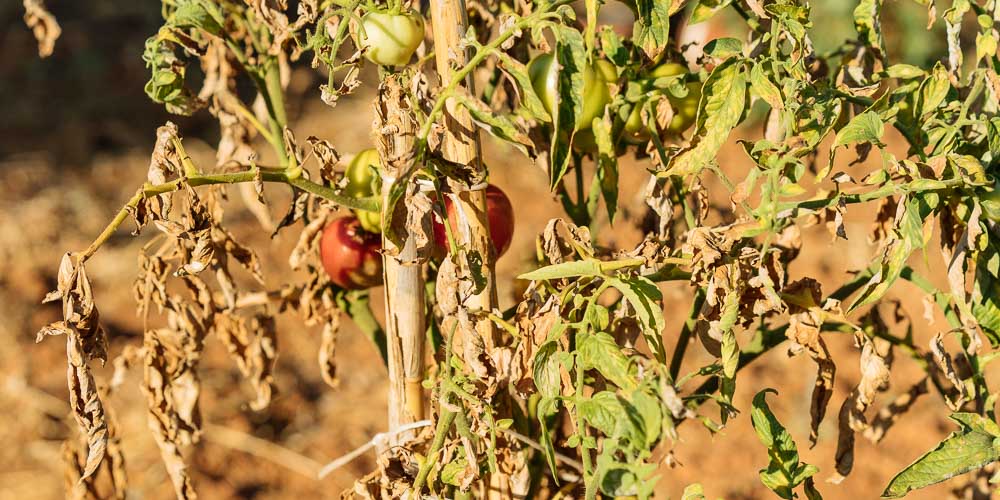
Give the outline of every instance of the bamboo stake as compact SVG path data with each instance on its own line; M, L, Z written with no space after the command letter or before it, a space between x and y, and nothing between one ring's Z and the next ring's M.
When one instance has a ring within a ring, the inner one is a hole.
M441 151L445 159L469 167L473 172L474 190L467 190L457 183L450 183L451 190L450 197L459 220L456 238L458 244L482 256L483 275L488 283L483 290L467 299L463 305L468 309L489 312L493 311L497 303L495 276L495 258L489 236L485 194L487 171L481 160L481 152L478 131L466 109L450 101L446 103L444 117L445 132L442 138ZM442 81L449 82L456 67L465 66L469 56L461 47L461 41L467 29L466 9L464 0L430 0L430 9L432 21L436 67ZM475 327L487 350L495 348L498 333L493 322L484 315L478 315ZM475 91L471 75L466 79L465 86L471 92Z
M383 260L385 283L386 331L388 352L389 392L388 424L390 431L423 418L424 412L423 393L421 383L424 376L425 290L423 272L415 239L407 233L401 249L383 235ZM380 86L376 107L375 135L382 164L382 188L383 210L390 209L389 194L395 182L411 167L416 125L403 91L405 77L399 74L391 74L384 79ZM410 430L390 435L391 444L406 443L415 433ZM407 210L401 203L394 216L405 221Z
M445 103L444 122L445 129L441 144L441 153L446 160L465 166L471 173L469 181L472 191L461 183L449 181L450 197L458 219L457 244L474 254L478 253L482 260L482 273L487 284L477 293L464 299L459 313L460 318L466 311L493 312L497 304L495 272L495 256L489 235L485 190L487 183L487 171L481 160L481 150L478 131L466 109L449 100ZM436 66L441 82L451 81L456 68L464 67L470 58L468 52L462 49L461 41L468 27L465 0L430 0ZM476 314L474 318L474 331L462 331L461 340L466 346L479 340L486 352L491 352L497 347L500 332L486 314ZM508 474L498 471L486 477L487 498L510 498L511 489ZM470 93L475 93L471 72L463 82ZM465 335L477 335L479 339L469 338Z

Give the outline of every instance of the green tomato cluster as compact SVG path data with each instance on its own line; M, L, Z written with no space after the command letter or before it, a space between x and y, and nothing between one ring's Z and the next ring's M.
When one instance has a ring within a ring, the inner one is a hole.
M577 116L573 129L580 131L590 129L594 119L602 116L606 107L611 100L608 84L617 82L617 72L615 68L608 60L598 59L583 70L583 104L581 113ZM559 92L559 70L554 54L548 53L537 56L529 63L528 70L534 91L539 97L546 110L553 115L558 112L557 99Z
M376 173L380 167L380 159L376 149L367 149L355 155L345 172L347 183L343 193L352 197L369 197L375 194L373 187ZM368 232L381 233L381 221L379 212L359 210L353 210L362 228Z
M675 135L681 134L693 125L696 119L701 93L701 85L698 81L686 83L687 93L685 97L676 97L668 92L657 91L667 98L673 110L674 114L666 128L666 132ZM635 103L635 104L625 123L624 129L628 137L636 141L643 142L650 139L649 130L642 121L641 110L646 100ZM641 83L647 93L654 90L653 82L659 78L669 77L688 74L688 70L684 65L670 62L658 66L642 78Z

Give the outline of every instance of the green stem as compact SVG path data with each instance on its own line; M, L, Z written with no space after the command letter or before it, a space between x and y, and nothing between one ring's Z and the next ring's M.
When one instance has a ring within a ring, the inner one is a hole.
M426 147L428 137L433 125L443 112L447 100L452 97L456 90L480 63L496 51L509 39L534 25L538 20L548 15L553 10L562 5L569 3L569 0L557 0L525 17L520 19L507 30L502 32L492 41L475 52L475 53L465 66L453 73L452 78L442 90L426 118L417 135L417 144L418 150Z
M699 288L696 292L689 313L688 317L680 333L673 353L669 370L672 383L677 380L683 360L697 321L697 314L701 309L705 299L705 288Z
M449 430L456 416L455 412L443 409L435 429L435 435L430 448L427 453L424 463L422 464L414 481L413 487L413 491L419 493L422 489L425 482L430 471L437 464L437 455L443 446Z
M388 357L386 336L384 331L374 316L370 306L370 299L366 291L357 295L348 302L347 314L352 320L366 335L378 349L384 364L387 364Z

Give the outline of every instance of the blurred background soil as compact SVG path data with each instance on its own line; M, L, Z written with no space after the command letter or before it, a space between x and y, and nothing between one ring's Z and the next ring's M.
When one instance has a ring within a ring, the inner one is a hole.
M20 2L5 2L0 12L0 266L0 500L63 497L61 442L78 437L67 403L65 346L58 337L35 343L37 329L60 317L59 306L39 304L53 287L61 254L85 248L144 179L156 127L169 118L177 123L197 163L212 164L218 130L206 112L193 118L171 117L142 93L148 75L140 58L143 42L160 24L157 2L97 0L89 2L47 2L64 29L52 58L38 60L34 40L21 21ZM373 467L374 457L368 453L320 482L287 467L295 465L250 438L259 438L323 463L345 454L385 429L385 370L374 347L346 320L338 341L339 388L324 385L317 361L319 332L290 315L279 322L278 394L265 411L251 411L252 391L220 343L209 337L200 367L205 432L202 441L187 451L195 486L203 498L332 498ZM678 467L661 467L658 494L676 498L687 483L701 482L710 498L771 498L756 476L768 458L750 426L748 411L752 395L766 386L780 391L768 401L797 441L803 460L819 466L818 486L826 498L875 499L893 475L953 430L946 406L936 394L924 396L876 448L858 436L854 472L840 485L829 484L837 438L836 415L841 403L859 378L859 352L849 335L826 335L838 367L835 392L816 447L808 450L809 401L816 367L806 356L789 358L781 347L761 358L740 375L735 404L744 412L721 433L714 436L695 422L683 424L674 452ZM518 223L512 249L498 266L502 307L514 305L514 277L532 266L535 236L562 209L546 188L545 174L513 150L488 141L485 148L492 179L512 198ZM143 329L129 290L137 270L137 252L154 230L134 239L127 224L87 265L114 357L127 345L139 345ZM371 93L358 92L331 109L318 100L319 75L304 67L293 73L289 108L297 138L314 135L332 142L343 153L370 147ZM173 493L146 422L145 401L138 388L140 371L132 369L121 389L105 402L119 424L129 481L129 498L169 499ZM789 270L789 282L807 276L818 278L828 293L872 261L874 249L866 240L875 207L859 205L846 213L847 240L834 240L822 225L803 230L804 252ZM286 258L300 229L295 226L271 241L232 189L225 225L263 258L268 289L301 279L289 270ZM623 213L612 228L606 226L597 234L602 244L629 247L641 238L634 225L643 212L641 193L647 165L629 155L621 160ZM926 64L941 53L923 30L924 13L893 2L885 23L895 56L915 64ZM817 48L828 50L850 34L850 5L816 1ZM891 292L912 319L917 344L925 347L932 334L948 329L940 315L932 323L924 319L923 295L917 288L901 282ZM666 345L672 345L691 301L690 287L677 283L665 287ZM892 371L892 386L874 406L880 408L920 379L920 371L900 353ZM732 139L718 159L731 178L742 178L750 163ZM913 257L911 265L943 286L941 257L934 251ZM282 215L290 194L279 185L265 187L274 216ZM910 498L943 499L955 481L914 493ZM709 363L710 357L693 345L684 372ZM728 211L724 190L709 180L714 205ZM724 18L699 33L712 39L728 30ZM856 179L879 164L871 161L845 169ZM752 122L733 135L751 138L759 133L759 123ZM900 139L889 137L890 150L901 157L905 151ZM100 384L109 382L110 366L97 371ZM702 410L716 419L716 409L708 404Z

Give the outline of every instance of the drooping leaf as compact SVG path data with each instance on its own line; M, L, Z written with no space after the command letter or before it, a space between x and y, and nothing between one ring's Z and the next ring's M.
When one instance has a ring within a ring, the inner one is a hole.
M795 497L793 490L799 485L818 472L818 468L812 465L800 462L796 446L791 436L772 413L766 401L766 394L770 392L777 393L772 389L765 389L755 395L752 405L751 419L753 427L762 443L768 448L770 461L768 467L760 470L760 478L762 483L782 498L791 499Z
M1000 430L996 423L981 415L970 413L955 413L949 417L962 428L952 433L932 450L926 453L893 477L882 494L882 498L899 498L914 490L938 483L960 474L977 469L1000 459Z
M715 68L703 87L699 107L696 132L691 145L678 153L669 163L667 170L657 175L664 176L671 175L683 177L697 174L712 161L728 138L731 131L740 121L745 111L747 84L747 78L742 61L737 58L730 58Z
M635 310L642 326L644 336L651 349L658 360L665 362L666 357L662 341L662 335L664 324L661 305L659 303L662 297L661 293L654 283L645 277L633 277L628 279L614 278L608 278L609 284L619 290L623 296L632 306Z

